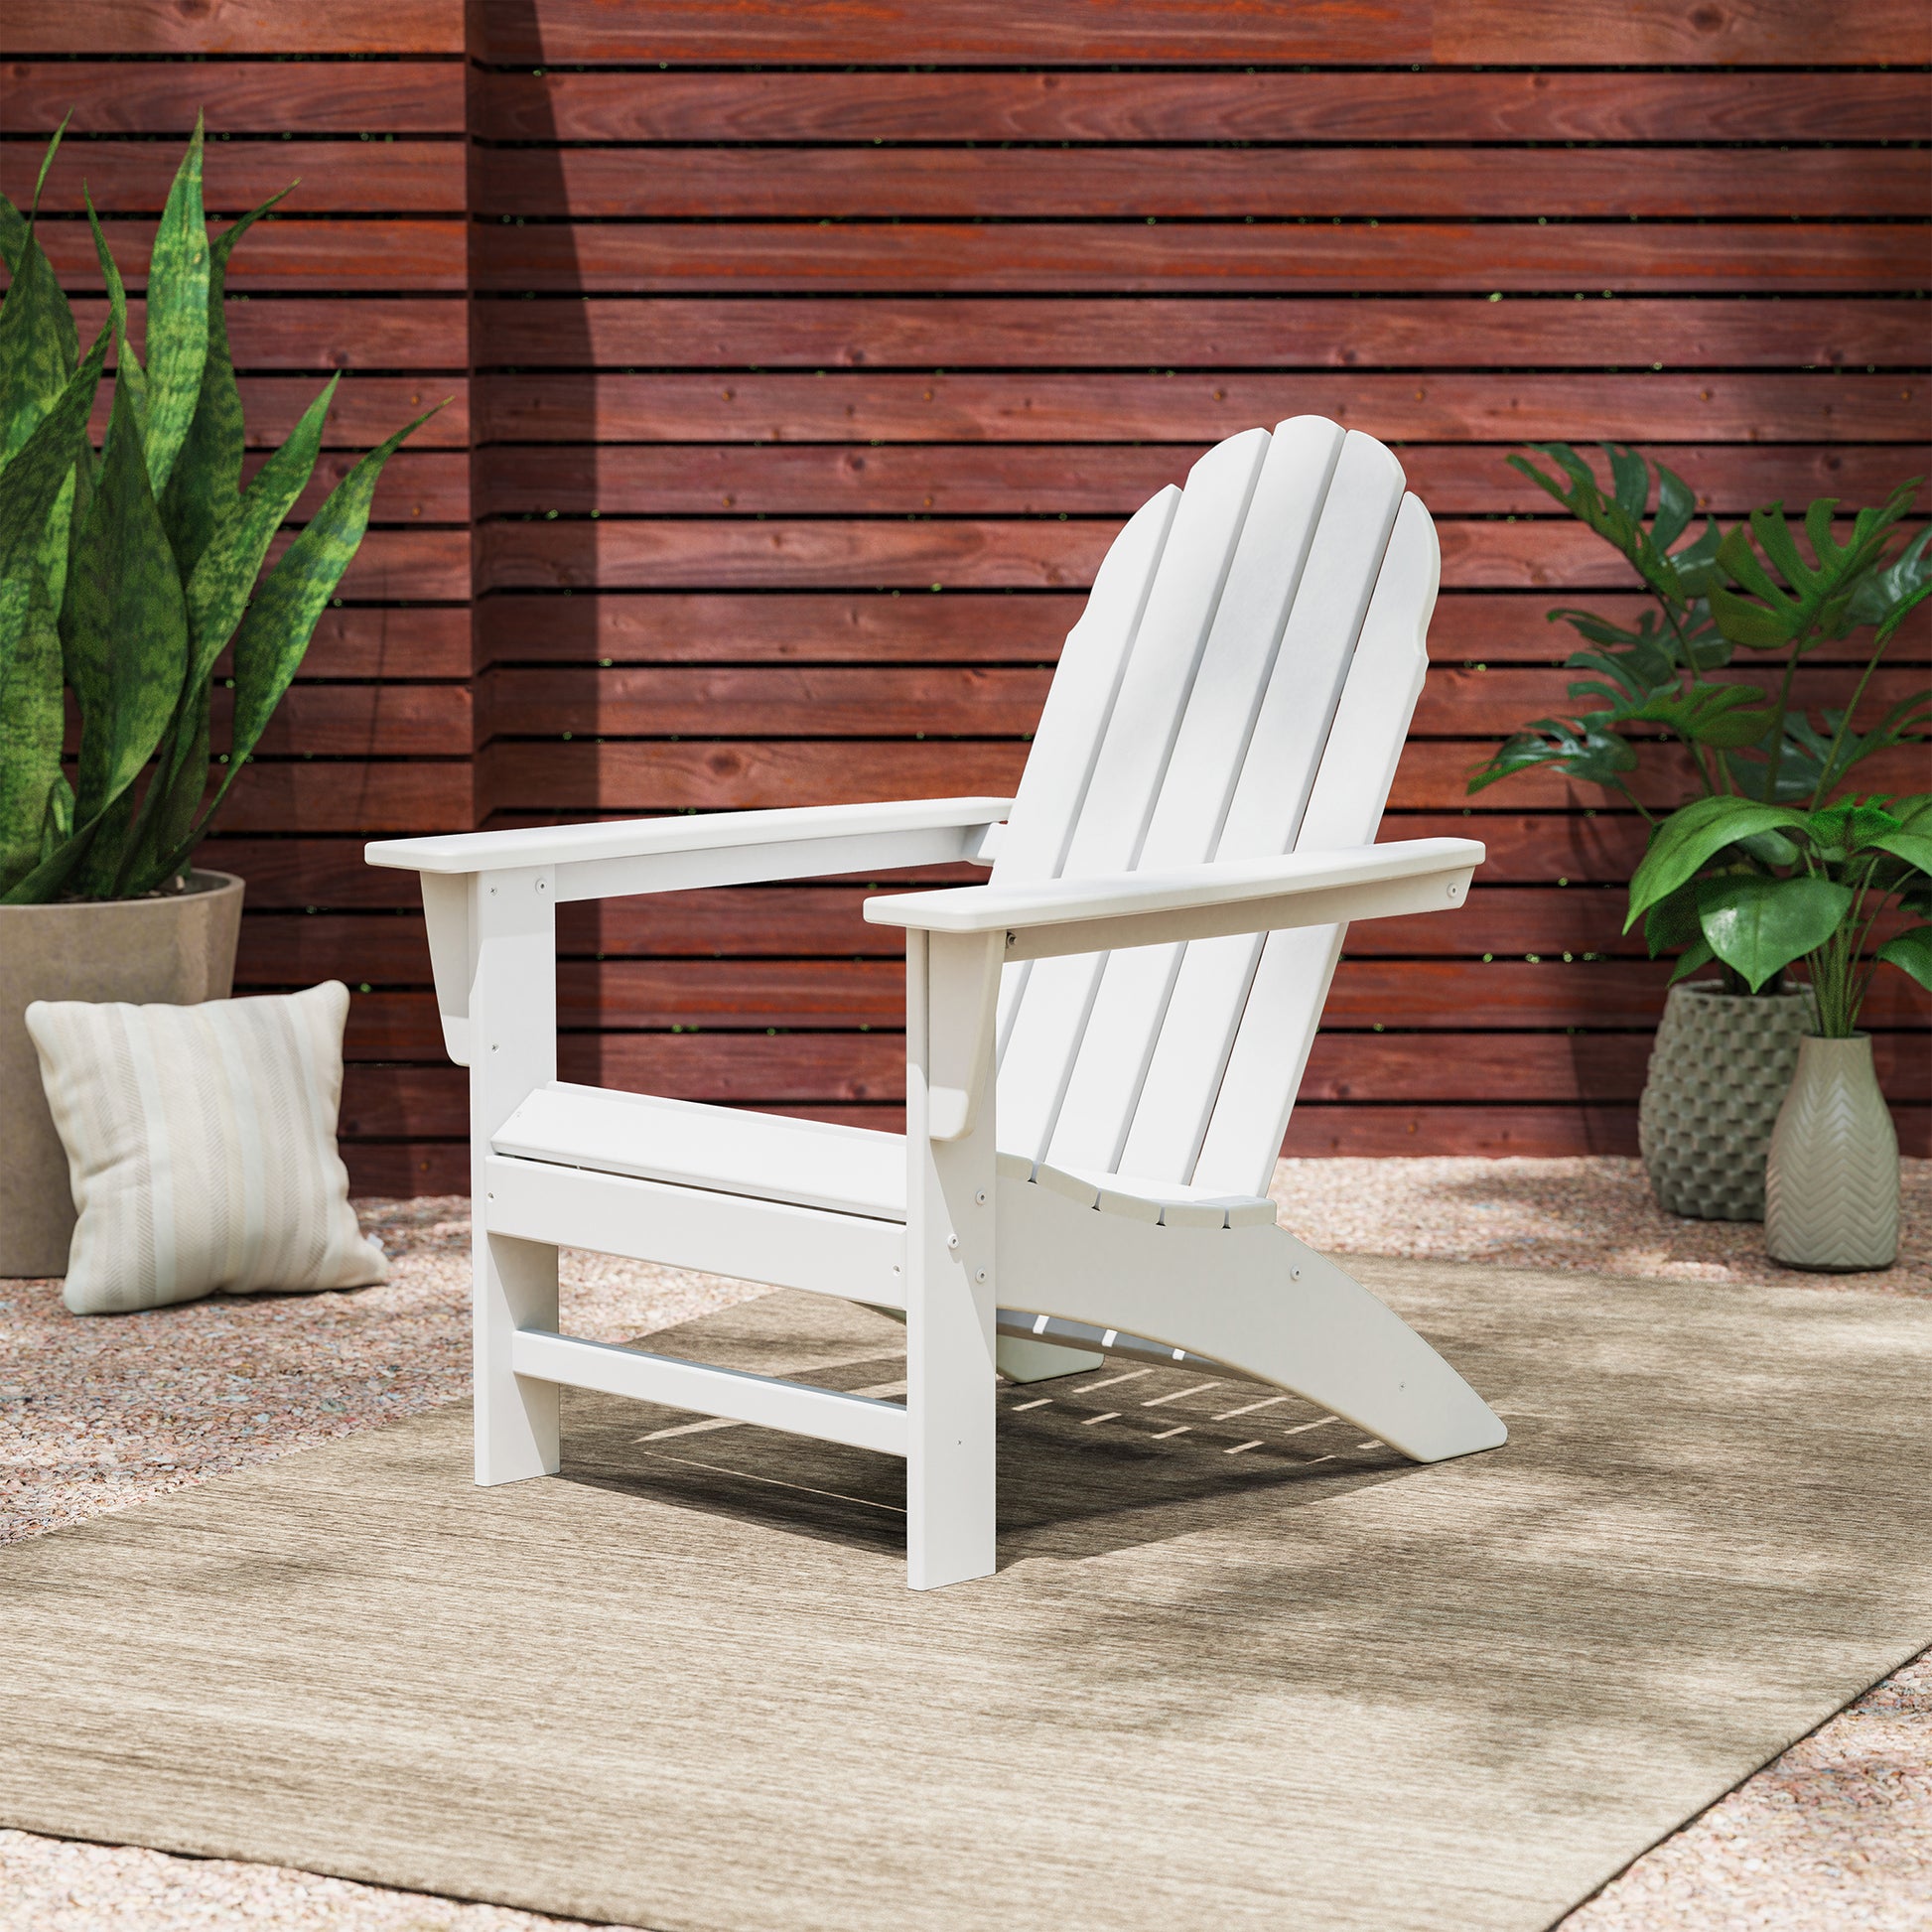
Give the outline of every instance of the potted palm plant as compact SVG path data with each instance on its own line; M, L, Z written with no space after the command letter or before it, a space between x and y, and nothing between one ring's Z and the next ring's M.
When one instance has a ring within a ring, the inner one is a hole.
M1932 723L1932 691L1901 699L1861 732L1853 721L1902 619L1932 591L1931 528L1903 537L1917 483L1902 483L1881 505L1859 512L1843 545L1835 537L1836 500L1815 500L1803 518L1803 543L1774 503L1725 531L1715 517L1689 542L1696 496L1676 474L1629 449L1608 447L1609 490L1570 445L1534 445L1556 474L1519 455L1511 463L1622 554L1654 601L1633 630L1587 610L1553 609L1586 642L1567 665L1587 674L1569 686L1570 698L1590 707L1573 719L1540 718L1510 738L1470 775L1470 793L1542 765L1621 793L1651 826L1653 856L1679 817L1657 812L1633 782L1643 760L1673 759L1691 804L1742 829L1708 849L1692 870L1638 906L1650 955L1678 954L1639 1111L1640 1149L1660 1206L1703 1218L1761 1219L1767 1151L1824 984L1789 984L1783 970L1823 941L1795 945L1761 976L1737 967L1728 931L1759 916L1761 889L1804 872L1791 841L1725 814L1730 805L1822 812L1865 759L1922 736ZM1796 672L1822 644L1868 629L1871 643L1849 704L1813 715L1793 699ZM1768 662L1774 686L1736 675L1740 651ZM1690 980L1715 964L1719 978Z
M125 284L87 203L111 318L83 355L71 311L36 234L39 198L62 137L50 141L27 215L0 197L0 252L11 278L0 311L0 1277L62 1273L73 1217L64 1154L44 1099L23 1009L36 998L189 1003L228 993L243 883L194 866L194 855L301 663L315 625L361 541L377 477L414 422L360 460L264 576L268 547L310 479L335 386L333 379L244 488L244 423L224 327L224 279L233 248L280 196L211 237L203 210L200 125L172 185L147 268L145 364L129 342ZM101 449L92 447L88 423L113 349L112 404ZM230 700L219 720L213 691L224 659ZM65 756L69 702L78 722L77 756Z

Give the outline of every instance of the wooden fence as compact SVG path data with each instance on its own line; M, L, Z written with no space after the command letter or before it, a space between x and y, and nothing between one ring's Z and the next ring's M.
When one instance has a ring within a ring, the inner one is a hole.
M1291 1154L1625 1153L1665 974L1617 931L1642 822L1604 796L1540 777L1464 799L1471 760L1516 721L1564 705L1559 602L1636 608L1619 568L1503 464L1522 439L1628 439L1665 454L1716 511L1830 492L1859 504L1927 468L1932 100L1926 12L1904 0L1586 0L1188 4L1188 0L875 0L868 6L663 0L67 0L14 12L5 31L0 176L21 201L46 130L76 109L45 209L47 243L92 324L103 309L78 198L83 177L132 270L196 111L207 112L208 207L233 214L298 176L302 187L237 255L232 330L255 443L276 442L327 371L347 370L329 433L328 473L431 400L456 400L389 468L365 549L208 855L250 881L240 982L269 989L340 975L355 989L344 1130L358 1186L411 1192L462 1186L463 1075L442 1062L413 881L360 867L365 836L561 818L1000 789L1015 780L1059 641L1124 515L1223 434L1311 409L1390 441L1441 525L1446 569L1428 680L1387 830L1483 836L1492 857L1467 913L1355 930L1288 1143ZM891 1125L901 1093L899 970L890 935L858 917L866 882L832 882L573 909L560 976L566 1076ZM1932 1152L1931 1004L1887 973L1869 1011L1906 1145ZM1931 620L1905 632L1885 692L1925 681ZM1850 688L1843 654L1800 680L1814 704ZM1872 786L1928 783L1906 757Z

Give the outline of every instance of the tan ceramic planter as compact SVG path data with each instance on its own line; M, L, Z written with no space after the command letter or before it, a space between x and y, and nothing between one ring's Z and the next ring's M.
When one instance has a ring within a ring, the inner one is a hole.
M66 1155L46 1104L36 1052L25 1026L24 1009L37 999L186 1005L230 995L244 887L240 878L197 870L184 894L164 897L0 907L0 1278L64 1276L74 1217Z
M1845 1038L1804 1037L1796 1073L1772 1134L1767 1165L1766 1245L1770 1257L1791 1266L1830 1272L1888 1268L1896 1256L1900 1201L1899 1160L1894 1126L1874 1073L1870 1036L1858 1035Z

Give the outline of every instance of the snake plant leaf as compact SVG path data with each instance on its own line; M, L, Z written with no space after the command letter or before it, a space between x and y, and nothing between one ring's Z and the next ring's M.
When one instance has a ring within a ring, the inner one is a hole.
M64 719L61 645L52 608L42 586L26 573L0 578L0 899L39 863L52 790L60 780Z
M408 436L447 404L437 404L364 456L338 485L264 580L234 633L234 714L226 766L216 791L181 848L167 856L170 871L184 864L232 785L301 663L316 624L361 540L377 481L387 460Z
M210 245L207 301L207 339L197 405L161 499L161 512L183 574L191 575L213 529L238 498L244 446L243 412L233 371L224 314L225 276L233 248L252 226L290 192L286 189L236 220Z
M124 284L118 267L109 248L90 196L83 183L83 198L109 304L116 358L115 378L117 405L120 392L127 393L136 425L145 443L147 408L147 375L128 338L128 308Z
M1823 945L1839 927L1853 903L1852 889L1824 877L1800 876L1784 879L1730 876L1707 882L1700 900L1703 933L1717 957L1744 978L1753 993L1790 963Z
M10 275L17 274L29 236L30 225L27 219L4 194L0 194L0 263L4 263Z
M49 261L30 228L25 237L18 266L0 313L0 463L13 458L60 396L75 369L77 342L71 311Z
M148 273L146 334L148 406L144 442L152 489L158 499L164 489L197 407L208 342L209 249L203 204L203 128L201 116L170 191L153 245Z
M83 534L70 570L65 642L68 676L81 709L83 727L76 787L76 838L51 861L79 865L104 816L118 809L159 744L176 710L188 661L187 602L149 484L145 456L128 392L117 383L114 408ZM87 884L110 888L117 851L88 866Z
M69 477L83 453L91 454L86 442L86 429L110 340L110 331L104 330L24 444L0 470L0 576L22 571L25 558L39 556L48 537L50 519Z
M1894 936L1875 950L1878 959L1898 966L1923 987L1932 990L1932 923L1910 928Z
M275 452L213 531L188 580L186 596L190 638L190 661L181 696L181 711L163 744L161 760L131 833L116 896L152 889L130 882L163 866L188 834L207 784L208 768L208 678L242 616L272 538L309 481L320 449L323 427L339 378L332 378L282 446Z
M1692 880L1716 855L1746 837L1767 830L1806 826L1808 814L1725 794L1692 800L1658 828L1631 881L1625 932L1647 908Z

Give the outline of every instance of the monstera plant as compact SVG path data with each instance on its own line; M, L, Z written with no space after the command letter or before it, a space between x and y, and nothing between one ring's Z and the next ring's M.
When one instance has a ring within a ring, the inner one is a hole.
M1660 1204L1686 1214L1752 1219L1764 1211L1764 1155L1806 1035L1850 1038L1877 961L1887 961L1932 987L1932 926L1910 924L1869 948L1882 915L1931 913L1932 797L1849 796L1859 765L1932 732L1932 691L1912 692L1858 726L1861 705L1902 621L1932 593L1932 526L1905 536L1917 481L1843 522L1836 499L1815 500L1795 527L1774 502L1725 529L1712 517L1694 537L1695 494L1679 476L1628 448L1606 447L1609 488L1573 447L1535 445L1554 471L1518 455L1510 463L1622 554L1652 600L1633 628L1587 610L1556 609L1587 646L1568 657L1576 716L1535 720L1510 738L1470 775L1471 794L1528 769L1548 767L1620 793L1650 825L1649 849L1632 882L1627 926L1640 918L1651 957L1674 952L1673 985L1717 964L1723 981L1675 987L1665 1014L1640 1110L1640 1141ZM1798 700L1797 676L1821 647L1869 632L1848 701L1813 713ZM1645 759L1675 761L1685 802L1658 813L1634 781ZM1805 984L1789 987L1784 972L1803 960Z
M316 623L360 543L380 470L421 417L360 459L264 576L266 552L313 473L336 384L333 378L244 488L245 428L224 326L224 283L232 251L280 195L211 237L204 217L200 124L167 198L146 276L145 365L129 341L125 284L88 200L87 210L111 314L83 355L72 314L37 234L39 200L62 137L50 141L27 215L0 198L0 249L12 279L0 311L0 906L138 897L179 889L194 854L300 665ZM88 428L111 347L114 367L105 440L96 452ZM232 704L217 743L211 689L225 653ZM66 692L78 716L78 758L65 763Z

